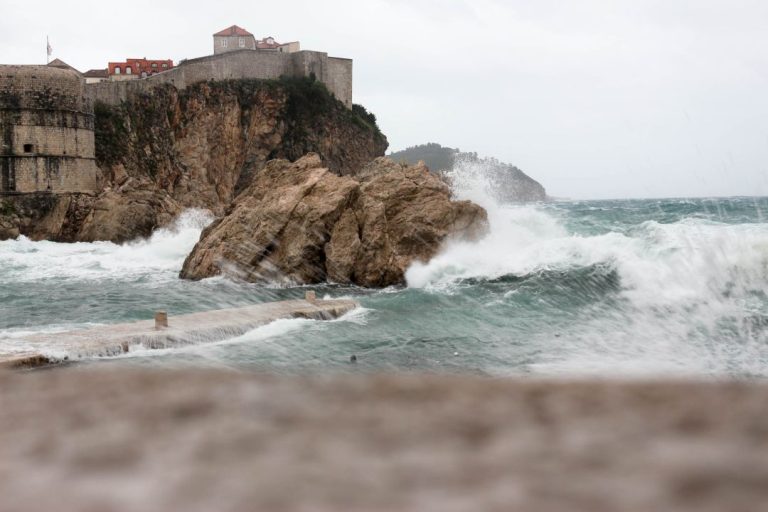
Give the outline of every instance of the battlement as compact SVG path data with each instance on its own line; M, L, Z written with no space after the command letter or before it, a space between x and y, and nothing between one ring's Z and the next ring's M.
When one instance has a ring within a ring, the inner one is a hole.
M352 108L352 79L353 63L351 59L329 57L326 52L302 51L289 53L261 50L244 49L187 60L170 70L137 80L105 82L87 85L86 90L91 100L113 105L118 105L132 94L148 91L161 84L172 84L178 89L183 89L195 83L211 80L217 81L235 79L277 79L281 77L306 77L313 76L325 85L334 96L345 104L348 108Z

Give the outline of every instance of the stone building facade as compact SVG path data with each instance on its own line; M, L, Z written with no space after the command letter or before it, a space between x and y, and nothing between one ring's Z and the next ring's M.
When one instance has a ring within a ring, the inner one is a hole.
M256 41L254 35L246 30L236 25L233 25L213 35L214 45L214 54L218 54L241 50L256 50Z
M275 51L283 53L292 53L300 51L300 43L297 41L286 43L279 43L271 35L260 40L256 40L254 35L241 27L233 25L213 35L214 49L214 55L241 50L258 50Z
M12 194L38 192L65 193L94 193L100 189L100 172L95 162L94 119L92 103L85 91L85 80L73 70L44 66L0 65L0 194Z

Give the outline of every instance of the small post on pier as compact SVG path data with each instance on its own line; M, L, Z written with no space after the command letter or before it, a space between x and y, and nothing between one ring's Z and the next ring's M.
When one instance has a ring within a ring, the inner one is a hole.
M159 310L155 314L155 329L158 330L164 329L168 327L168 316L166 311Z
M308 303L315 304L317 302L316 293L315 291L307 291L305 294L305 299Z

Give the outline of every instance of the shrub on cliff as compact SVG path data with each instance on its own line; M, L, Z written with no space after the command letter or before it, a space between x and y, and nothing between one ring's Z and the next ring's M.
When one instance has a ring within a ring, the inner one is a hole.
M95 120L95 154L98 165L103 166L110 166L122 161L128 151L128 131L125 125L123 113L119 107L112 107L101 102L96 102L94 106Z
M367 111L365 107L359 104L353 104L352 111L355 116L359 119L366 123L369 127L378 131L379 129L376 116L372 113Z

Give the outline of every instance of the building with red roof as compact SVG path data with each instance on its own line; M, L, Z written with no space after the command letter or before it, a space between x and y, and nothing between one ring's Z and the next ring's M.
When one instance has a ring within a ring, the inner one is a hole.
M213 35L214 41L214 54L218 54L233 51L247 49L252 50L256 50L256 41L254 35L237 25L233 25Z
M169 59L161 60L154 60L143 58L129 58L122 62L109 62L107 70L108 75L111 80L127 80L147 77L174 68L173 61Z
M299 42L283 43L279 43L272 37L267 37L261 40L256 40L255 36L243 28L236 25L231 26L218 32L213 35L214 43L214 54L218 54L240 50L259 50L274 51L286 53L292 53L300 50Z

